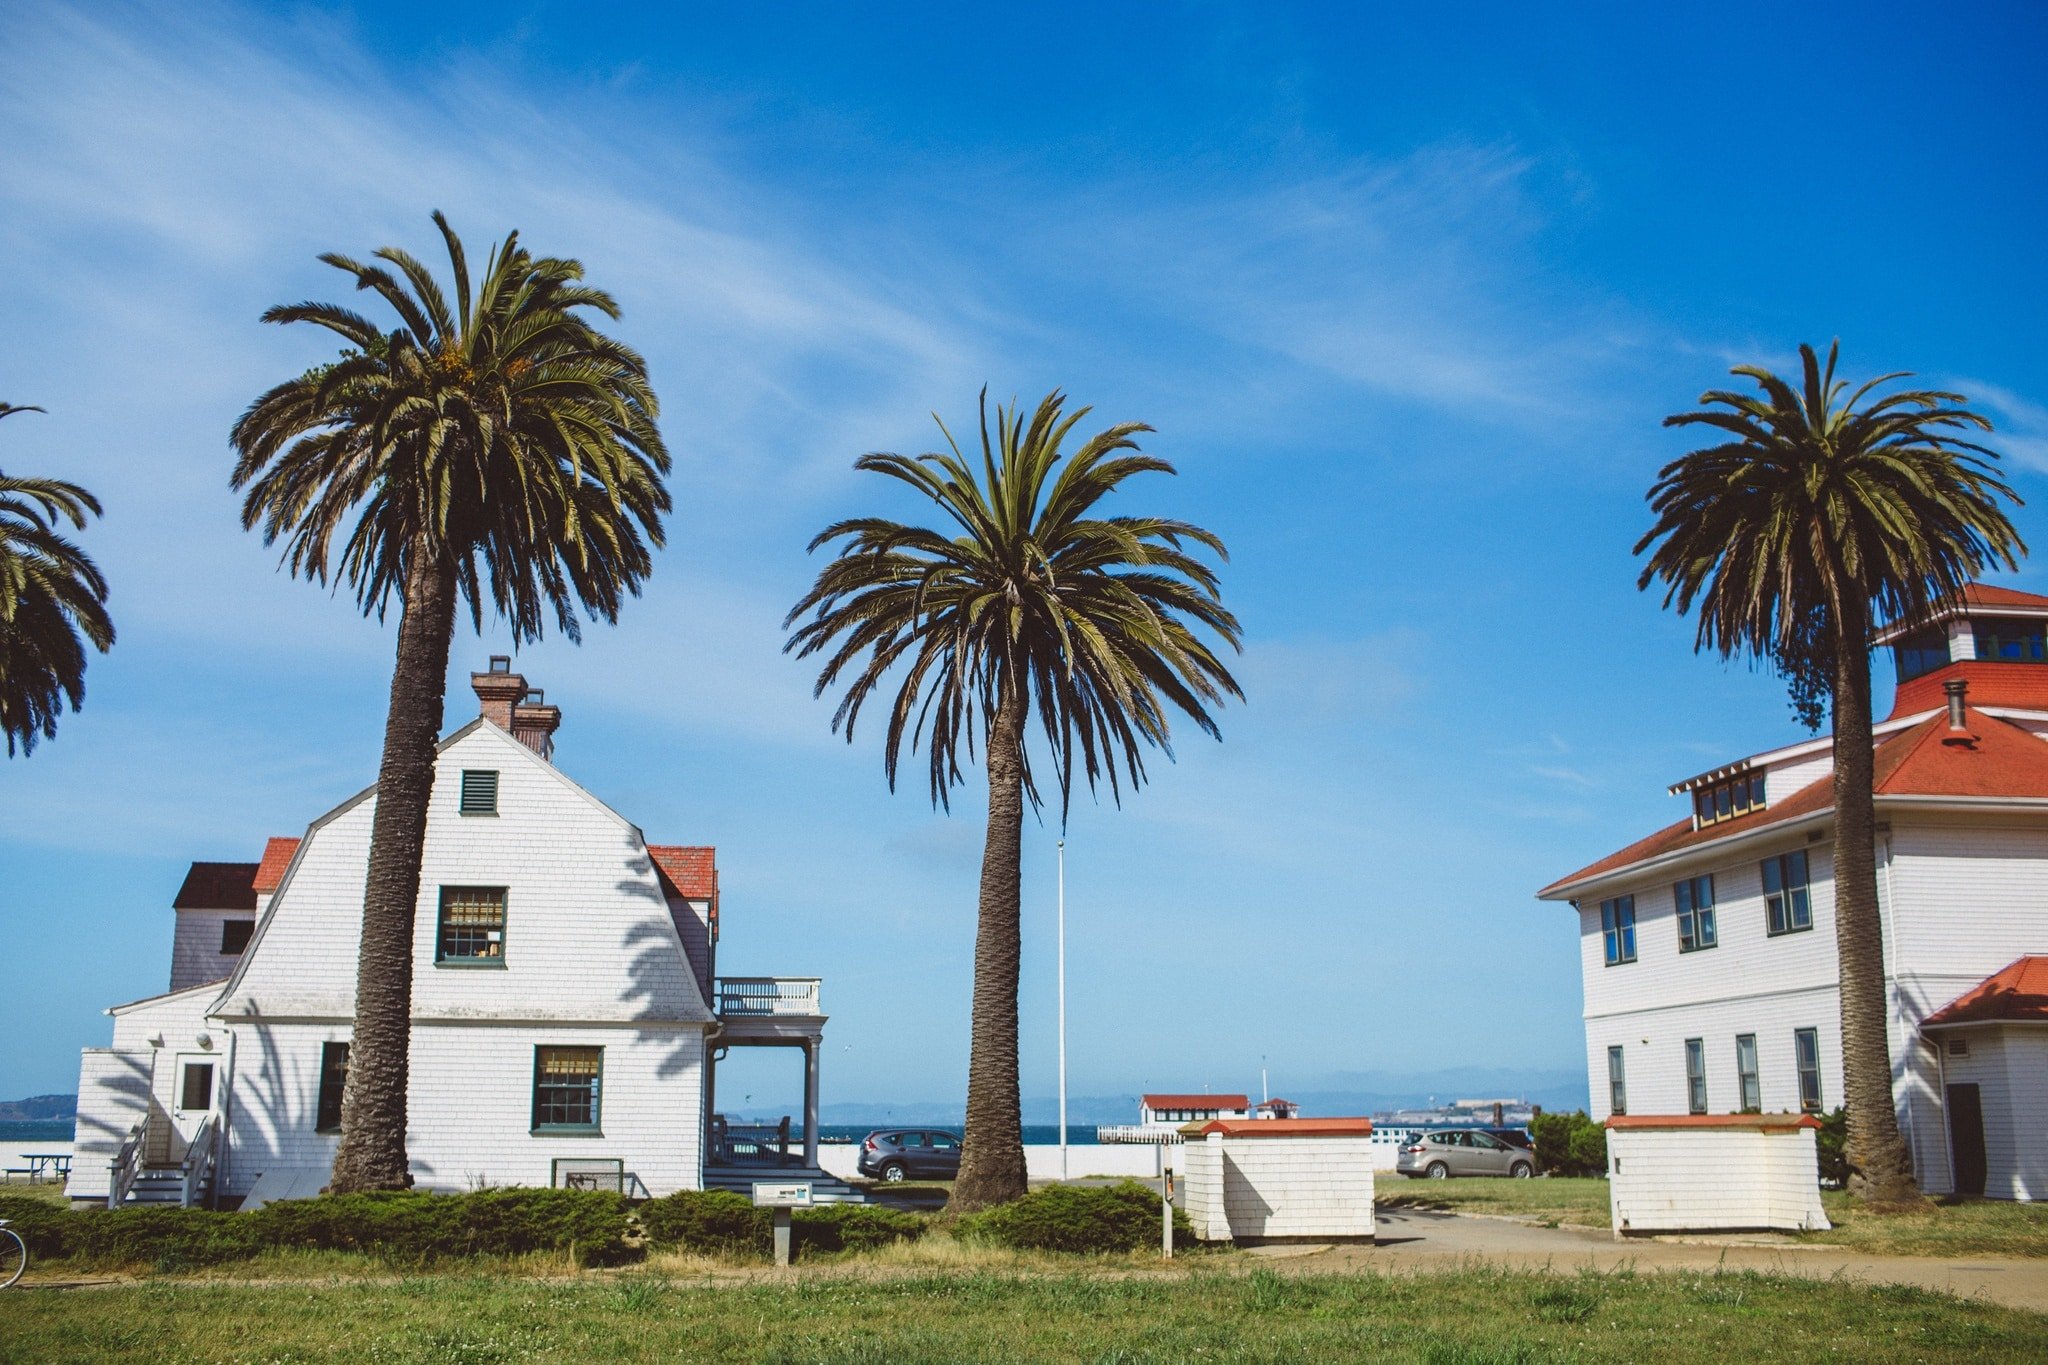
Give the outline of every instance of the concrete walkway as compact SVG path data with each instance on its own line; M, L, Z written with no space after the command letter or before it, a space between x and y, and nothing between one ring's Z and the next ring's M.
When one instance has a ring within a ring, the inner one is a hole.
M1818 1278L1912 1285L2048 1314L2048 1259L1961 1258L1957 1259L1871 1256L1836 1247L1765 1243L1753 1238L1620 1242L1604 1230L1545 1226L1506 1219L1398 1209L1378 1213L1378 1245L1266 1249L1275 1269L1308 1273L1366 1269L1420 1273L1447 1270L1458 1264L1486 1263L1520 1269L1579 1270L1748 1270Z

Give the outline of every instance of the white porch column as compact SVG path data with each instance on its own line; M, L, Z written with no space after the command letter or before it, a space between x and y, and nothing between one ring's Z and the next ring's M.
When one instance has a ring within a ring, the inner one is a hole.
M819 1063L820 1039L807 1039L803 1046L805 1065L804 1110L804 1158L806 1166L814 1169L818 1168L819 1122Z

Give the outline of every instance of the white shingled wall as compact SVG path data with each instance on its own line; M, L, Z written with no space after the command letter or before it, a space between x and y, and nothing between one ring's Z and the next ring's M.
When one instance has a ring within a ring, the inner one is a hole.
M1206 1240L1323 1239L1370 1239L1374 1237L1374 1161L1368 1136L1306 1136L1232 1137L1216 1134L1185 1144L1185 1209L1199 1236Z
M1684 1127L1668 1129L1615 1128L1607 1131L1612 1225L1617 1235L1632 1233L1757 1229L1826 1229L1829 1225L1820 1201L1814 1129L1806 1127L1782 1129Z
M202 983L222 981L232 973L240 958L241 954L220 952L224 924L231 922L253 923L256 914L250 910L181 909L176 911L170 989L175 992Z

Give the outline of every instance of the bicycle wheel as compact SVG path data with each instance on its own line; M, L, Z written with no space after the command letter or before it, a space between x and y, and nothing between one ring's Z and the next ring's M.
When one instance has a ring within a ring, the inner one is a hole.
M10 1229L0 1228L0 1290L11 1286L21 1277L27 1262L26 1248L21 1238Z

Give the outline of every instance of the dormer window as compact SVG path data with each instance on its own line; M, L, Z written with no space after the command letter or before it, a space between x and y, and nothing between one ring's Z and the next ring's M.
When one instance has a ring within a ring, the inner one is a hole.
M1971 621L1976 659L1986 661L2032 663L2048 662L2048 622L2036 619L1994 618L1976 618Z
M1758 770L1743 773L1696 788L1693 793L1695 827L1699 828L1743 815L1766 806L1764 771Z

